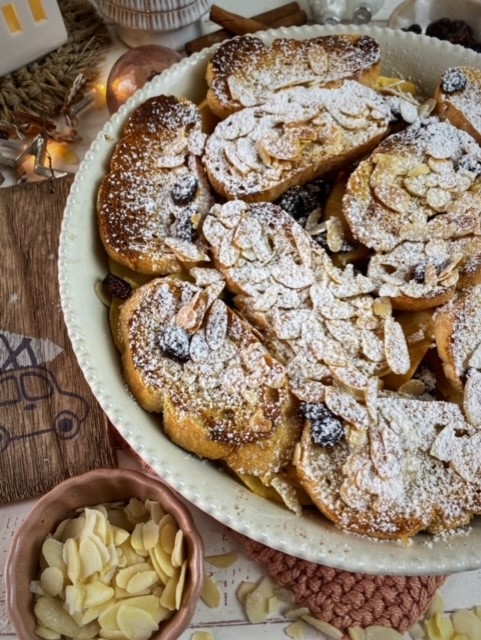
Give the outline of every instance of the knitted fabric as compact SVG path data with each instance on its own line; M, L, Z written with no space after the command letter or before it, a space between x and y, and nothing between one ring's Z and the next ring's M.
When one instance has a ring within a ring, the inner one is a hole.
M275 550L232 531L233 536L241 542L248 556L260 563L277 583L288 588L294 595L296 601L300 606L307 607L313 615L344 632L355 626L365 627L379 625L393 628L402 633L414 625L426 612L438 589L445 580L445 576L376 576L339 570L299 559Z

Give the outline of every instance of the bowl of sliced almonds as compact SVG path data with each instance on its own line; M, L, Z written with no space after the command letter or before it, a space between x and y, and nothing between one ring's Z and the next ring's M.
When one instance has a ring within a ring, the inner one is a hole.
M203 581L203 543L188 509L172 490L156 478L128 469L99 469L65 480L37 502L17 531L11 545L5 571L8 613L19 640L36 638L65 639L114 638L118 640L175 640L188 625L198 604Z

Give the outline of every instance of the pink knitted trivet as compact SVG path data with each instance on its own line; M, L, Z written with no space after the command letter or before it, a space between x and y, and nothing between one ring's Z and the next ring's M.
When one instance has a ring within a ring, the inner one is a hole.
M249 539L233 531L233 536L242 543L247 555L264 566L267 571L279 584L288 588L294 595L296 602L301 606L306 607L318 618L329 623L343 632L354 626L367 627L373 625L380 625L393 628L402 633L414 625L426 612L438 589L445 580L445 576L423 576L419 577L397 576L378 576L342 571L296 558Z
M296 558L254 541L230 529L231 536L242 544L248 556L260 563L277 583L289 589L293 594L298 605L308 608L313 615L337 628L345 634L350 627L359 626L364 628L374 625L379 625L394 628L402 634L424 616L439 587L445 582L445 576L376 576L339 570ZM136 454L122 438L118 437L119 444L133 454L145 470L153 475L158 474Z

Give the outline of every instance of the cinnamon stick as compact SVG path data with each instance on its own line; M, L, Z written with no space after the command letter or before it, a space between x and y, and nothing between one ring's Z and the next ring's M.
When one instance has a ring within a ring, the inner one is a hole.
M235 35L243 35L261 30L265 30L269 28L269 26L256 20L244 17L234 13L227 11L216 5L212 5L210 12L210 19Z
M252 19L257 22L266 24L266 28L274 28L296 26L300 26L306 23L307 19L306 13L300 9L298 2L291 2L266 12L256 15ZM221 42L233 36L227 29L222 29L200 37L188 42L185 46L185 50L188 55Z

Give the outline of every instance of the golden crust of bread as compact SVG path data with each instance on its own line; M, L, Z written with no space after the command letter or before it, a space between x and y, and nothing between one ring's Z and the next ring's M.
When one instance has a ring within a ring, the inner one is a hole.
M311 425L307 424L295 455L295 463L300 482L316 506L333 522L339 526L355 532L381 538L408 538L423 530L438 533L467 524L479 506L476 494L479 489L479 481L465 456L475 453L479 438L475 428L466 421L458 405L452 403L404 397L400 395L381 393L376 400L375 418L371 418L367 428L359 424L345 423L346 438L330 449L316 444L316 435ZM328 403L334 404L339 391L333 388Z
M123 348L122 359L126 381L140 405L148 411L162 412L165 432L175 443L200 456L223 461L236 472L258 476L266 483L288 465L301 429L301 419L297 413L298 403L288 389L284 367L272 358L247 325L217 297L223 286L222 282L202 289L186 281L166 278L152 281L139 287L121 307L119 325Z
M207 99L212 111L222 119L243 108L259 105L268 100L272 94L282 89L314 83L320 86L329 86L347 79L353 79L370 86L374 85L379 73L381 60L379 44L369 36L346 34L317 37L305 40L277 39L269 45L264 44L258 37L246 36L230 39L219 47L207 65L206 78L208 85Z
M200 160L205 138L200 129L200 116L196 107L187 100L170 96L158 96L148 100L136 109L126 121L121 137L114 150L109 169L100 186L97 200L98 222L101 239L108 254L113 260L135 271L148 274L165 274L181 271L183 264L190 266L207 259L205 253L196 236L195 227L213 203L212 192Z
M471 135L481 145L481 118L479 114L479 108L481 97L481 70L473 67L454 67L446 70L443 74L434 94L438 116L442 119L448 121L453 125Z
M208 139L203 159L209 180L215 190L227 199L242 199L250 202L275 200L293 185L299 185L361 157L378 144L388 131L391 112L381 97L373 90L349 79L339 86L330 89L297 87L276 93L264 105L244 109L221 121Z
M480 333L481 319L481 285L478 284L461 290L451 302L438 310L435 316L435 337L438 354L443 362L445 375L458 391L462 391L465 385L467 372L472 368L481 369L481 337Z

